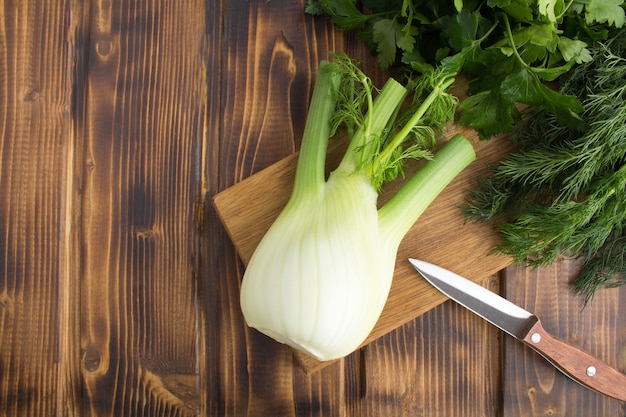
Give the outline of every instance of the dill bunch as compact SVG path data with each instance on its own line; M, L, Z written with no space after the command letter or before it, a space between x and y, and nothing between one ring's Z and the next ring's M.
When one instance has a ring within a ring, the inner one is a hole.
M564 121L545 111L536 110L528 117L520 130L510 137L519 145L517 150L505 158L493 171L493 176L482 179L463 208L471 219L497 224L502 240L495 250L536 267L552 263L560 256L570 256L582 259L582 269L572 288L588 302L599 288L623 285L626 281L626 86L626 30L612 31L607 40L590 48L593 59L575 67L559 79L561 93L578 97L584 109L579 121Z

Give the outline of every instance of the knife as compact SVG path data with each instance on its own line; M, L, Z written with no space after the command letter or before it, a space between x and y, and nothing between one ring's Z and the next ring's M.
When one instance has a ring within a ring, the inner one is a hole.
M538 352L558 369L573 380L591 389L622 401L626 401L626 375L581 349L550 335L542 326L538 317L504 298L473 282L444 268L422 261L410 258L409 261L423 277L441 292Z

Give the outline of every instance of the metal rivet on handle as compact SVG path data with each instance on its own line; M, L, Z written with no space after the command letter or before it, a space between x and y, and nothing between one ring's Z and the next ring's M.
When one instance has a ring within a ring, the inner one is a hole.
M541 335L539 333L535 333L531 335L531 341L534 343L539 343L541 340Z
M593 366L589 366L586 370L586 374L591 377L595 376L595 375L597 371L595 367Z

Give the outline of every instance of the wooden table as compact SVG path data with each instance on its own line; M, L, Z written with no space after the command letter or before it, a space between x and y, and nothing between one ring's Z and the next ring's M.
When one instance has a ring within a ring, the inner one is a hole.
M345 50L366 62L366 68L377 80L383 76L359 40L335 31L325 20L303 15L303 1L166 1L52 1L20 0L0 3L0 332L0 416L550 416L626 416L625 404L584 389L560 374L536 354L449 301L317 373L305 374L295 363L290 350L243 326L237 295L243 267L210 202L212 196L298 149L316 64L331 50ZM587 308L566 287L578 268L573 261L561 260L552 267L533 271L514 264L484 283L539 314L548 330L626 371L626 288L602 291Z

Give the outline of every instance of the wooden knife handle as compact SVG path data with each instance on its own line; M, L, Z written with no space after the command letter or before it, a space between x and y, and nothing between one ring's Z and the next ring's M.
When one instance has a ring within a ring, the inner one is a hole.
M559 339L546 332L538 319L522 341L542 355L561 371L572 379L589 388L619 400L626 401L626 375L581 349Z

